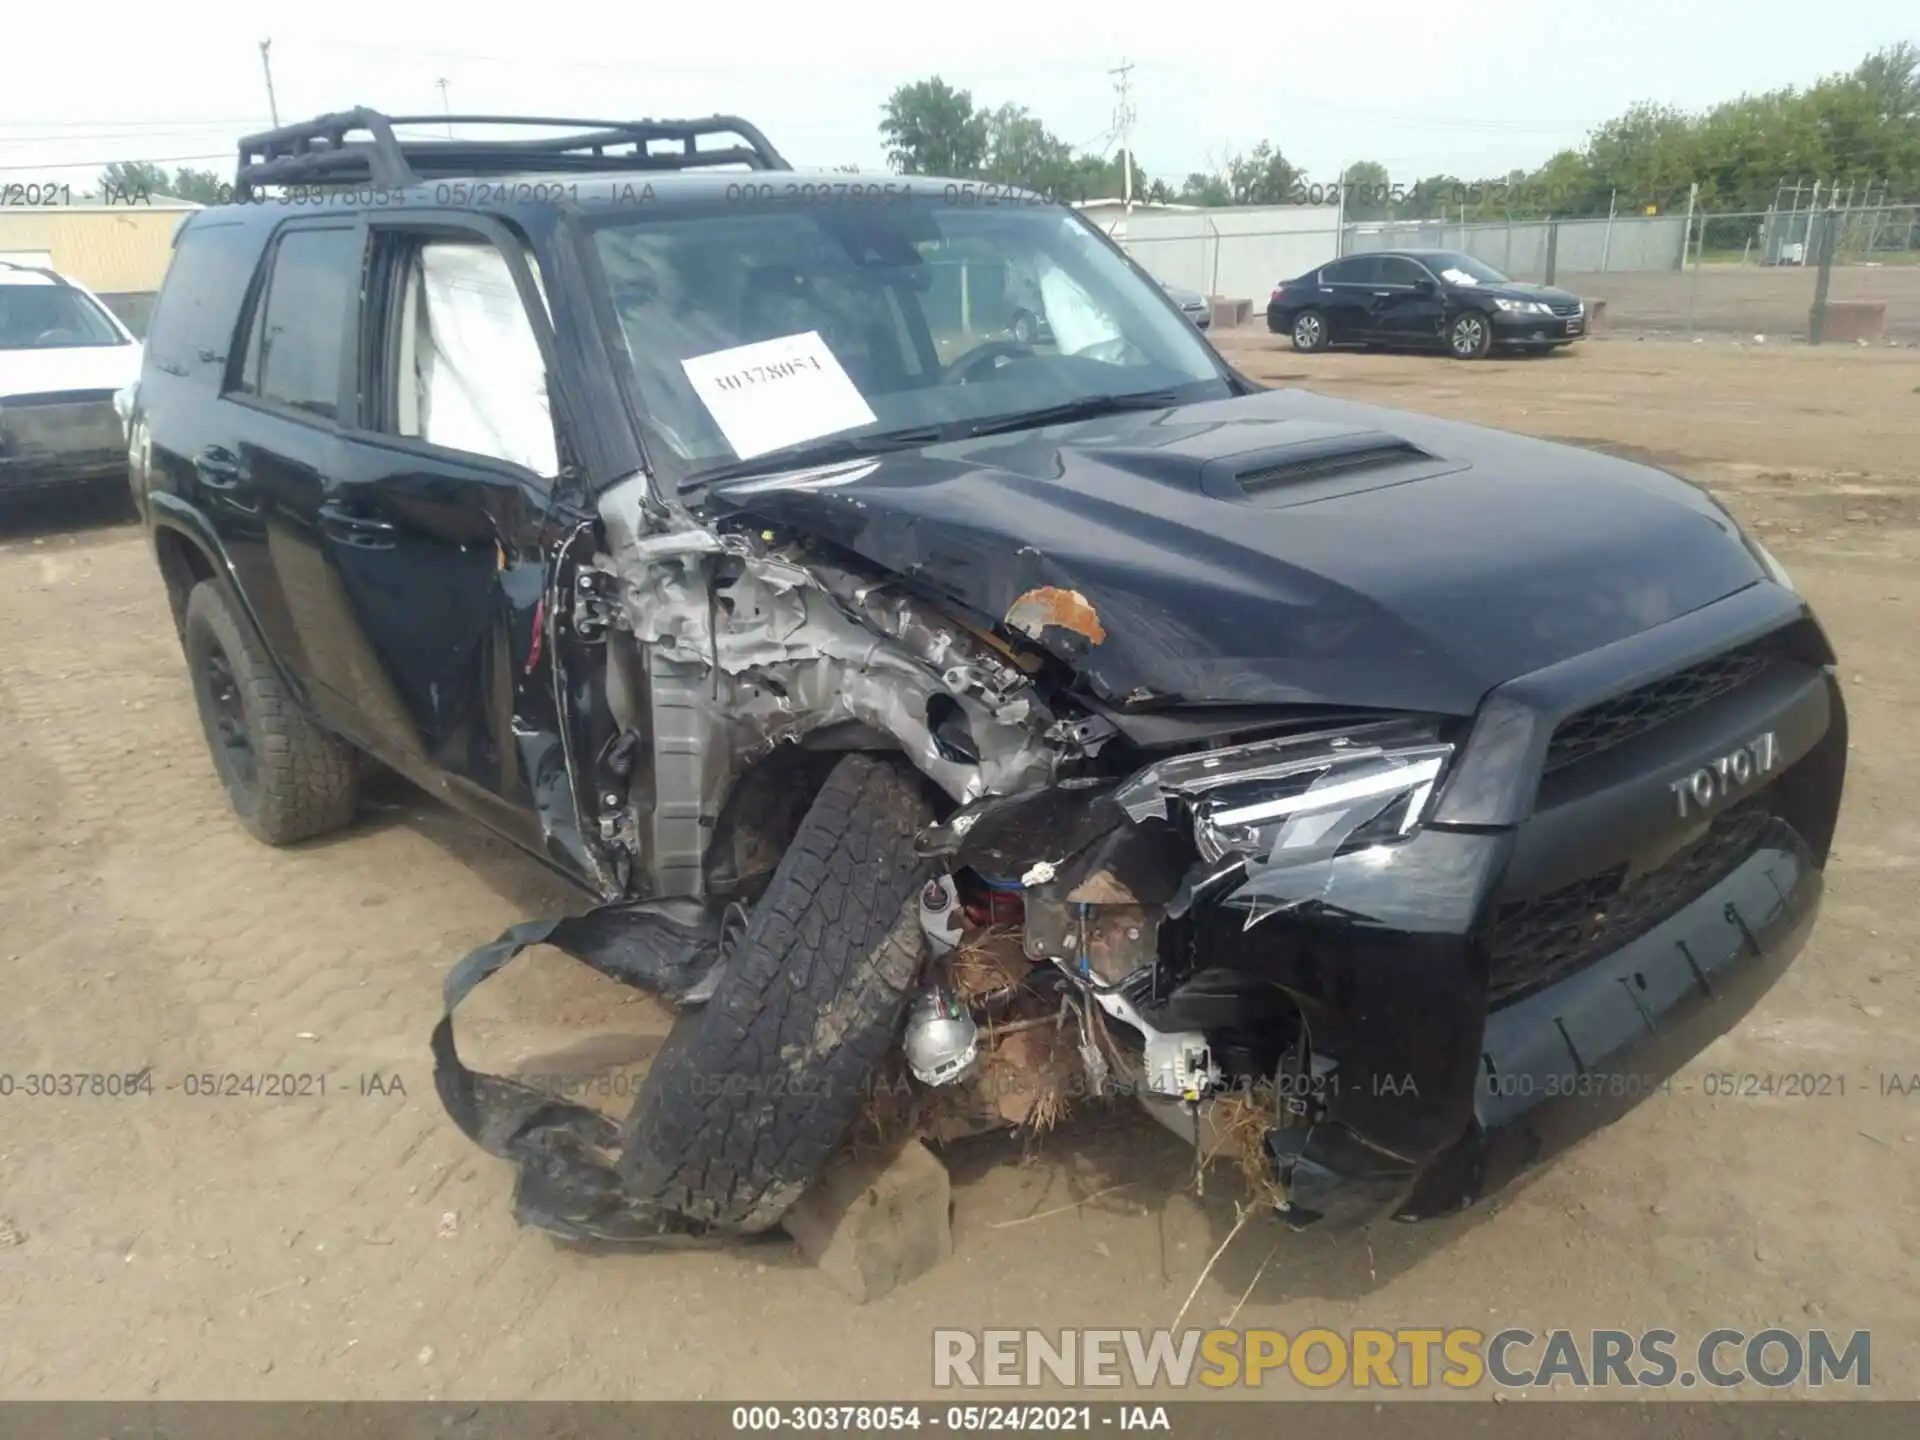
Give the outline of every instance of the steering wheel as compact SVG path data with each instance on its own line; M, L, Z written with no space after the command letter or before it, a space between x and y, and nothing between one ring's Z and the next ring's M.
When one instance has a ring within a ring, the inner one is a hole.
M1003 359L1033 358L1035 352L1032 347L1015 341L993 340L977 346L946 366L940 384L948 385L969 383L979 377L975 374L991 362Z

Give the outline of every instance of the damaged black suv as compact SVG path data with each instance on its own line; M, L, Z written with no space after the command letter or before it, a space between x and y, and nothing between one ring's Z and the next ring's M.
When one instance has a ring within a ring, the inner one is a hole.
M617 1239L769 1228L864 1117L885 1113L941 1137L996 1123L1037 1128L1093 1094L1130 1094L1197 1146L1251 1145L1272 1202L1295 1223L1427 1217L1471 1202L1653 1091L1778 978L1809 932L1843 787L1847 727L1829 642L1782 568L1700 489L1659 471L1592 452L1257 384L1227 365L1150 278L1078 214L1023 192L933 178L798 174L745 122L517 122L566 133L511 140L400 140L387 117L359 110L244 140L234 203L196 213L179 233L128 423L133 482L166 582L215 766L244 825L275 844L346 826L371 755L569 875L599 901L581 915L517 926L455 969L434 1045L441 1098L470 1136L520 1165L519 1214L560 1233ZM450 1010L478 982L539 941L673 1001L677 1023L625 1124L460 1063ZM1048 334L1018 325L1015 275L1043 296Z

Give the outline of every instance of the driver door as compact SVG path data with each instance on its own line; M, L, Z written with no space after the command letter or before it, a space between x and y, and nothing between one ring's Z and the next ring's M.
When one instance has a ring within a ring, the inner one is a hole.
M1386 256L1379 259L1380 269L1372 286L1369 320L1370 337L1382 343L1407 345L1430 344L1441 331L1444 314L1444 296L1437 281L1418 262L1402 257Z
M349 698L370 748L395 767L538 852L547 850L524 741L539 725L521 720L554 709L541 679L542 617L551 559L544 528L559 468L557 437L548 406L549 364L500 238L452 221L373 221L361 311L351 432L321 497L317 526L334 614L309 613L300 623L333 630L328 683Z

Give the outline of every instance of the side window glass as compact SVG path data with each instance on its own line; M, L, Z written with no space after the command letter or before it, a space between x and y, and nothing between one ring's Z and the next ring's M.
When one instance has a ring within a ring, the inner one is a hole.
M255 304L236 389L329 419L336 419L342 361L361 279L362 246L353 229L295 230L281 236L275 248L267 283Z
M257 258L257 244L246 227L237 221L207 221L198 218L180 232L147 333L146 352L158 369L176 375L218 376L233 338L242 287L233 284L235 274L250 271Z
M1426 272L1417 264L1403 258L1389 258L1384 261L1384 270L1381 283L1411 287L1426 276Z
M392 294L399 309L385 413L389 432L446 448L521 465L544 477L556 476L559 466L543 356L505 256L485 242L431 241L407 250Z
M1363 285L1382 283L1383 261L1378 257L1357 257L1342 262L1341 281L1348 284Z

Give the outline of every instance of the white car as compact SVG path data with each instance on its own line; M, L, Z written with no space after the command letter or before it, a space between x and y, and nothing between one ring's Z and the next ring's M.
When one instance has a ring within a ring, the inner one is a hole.
M137 382L143 347L102 302L85 287L48 269L0 261L0 493L126 477L127 448L115 393Z

